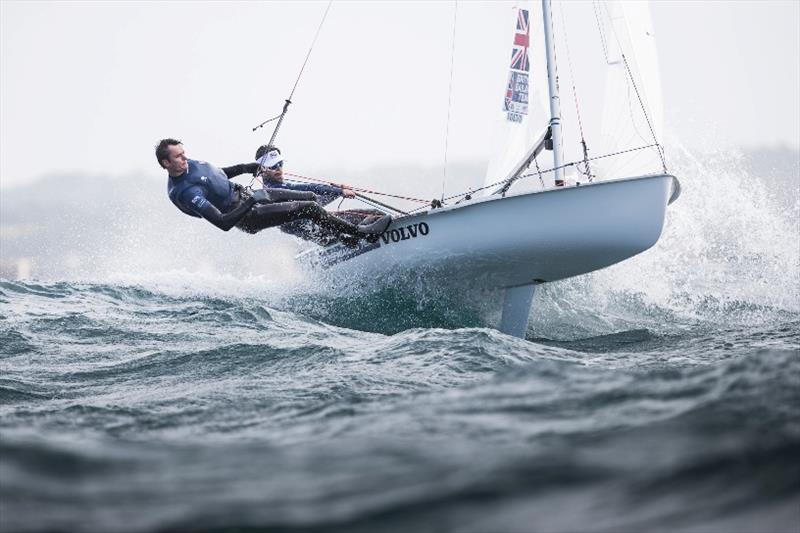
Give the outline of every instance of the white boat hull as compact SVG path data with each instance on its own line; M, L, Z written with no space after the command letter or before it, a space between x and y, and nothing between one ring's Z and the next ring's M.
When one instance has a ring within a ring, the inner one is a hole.
M667 205L679 195L679 182L672 176L664 174L593 183L499 197L489 197L396 219L378 243L361 245L355 249L337 245L326 248L315 248L300 255L301 261L334 278L351 281L370 280L376 283L408 275L434 277L450 284L476 286L486 289L514 287L558 280L594 271L627 259L652 247L661 236Z

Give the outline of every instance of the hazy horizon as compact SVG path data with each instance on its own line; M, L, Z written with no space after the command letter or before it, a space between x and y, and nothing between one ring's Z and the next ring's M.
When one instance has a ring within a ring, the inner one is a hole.
M159 169L155 161L152 168L142 172L131 171L123 172L105 172L101 170L90 171L74 170L52 170L34 177L28 182L20 183L0 184L0 190L15 191L38 185L53 179L77 178L121 180L131 178L144 178L150 180L159 180L166 179L166 171ZM312 177L343 181L347 179L360 186L368 186L370 182L368 177L382 171L397 172L401 173L423 169L430 175L441 180L443 167L434 163L421 164L384 162L368 167L355 170L347 176L343 175L341 169L332 168ZM786 178L790 181L800 173L800 148L794 148L784 144L751 147L732 147L720 150L710 150L705 152L698 148L696 155L700 156L725 151L732 155L752 160L757 154L778 155L782 158L796 162L792 168L796 170L793 174L787 174ZM463 160L448 161L448 174L463 174L463 170L468 168L475 173L475 187L483 177L488 161L475 159L471 160ZM301 168L287 167L287 180L292 181L291 172L303 176L302 163L298 158L293 158L293 162L298 163ZM211 163L221 166L246 162L224 159ZM246 176L234 177L234 181L246 183L250 180ZM430 183L422 184L424 189L429 189ZM407 190L407 184L400 184L400 188ZM670 162L669 151L667 157L668 171ZM381 183L387 181L382 178L377 181ZM380 192L398 192L386 190ZM440 182L436 187L442 187Z

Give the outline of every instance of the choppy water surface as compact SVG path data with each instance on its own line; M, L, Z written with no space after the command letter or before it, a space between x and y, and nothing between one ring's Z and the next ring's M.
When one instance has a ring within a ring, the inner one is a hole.
M3 300L1 406L2 524L5 530L94 530L101 531L307 527L312 529L505 531L607 529L779 529L796 525L800 472L800 390L800 320L792 312L776 323L712 328L695 325L680 333L633 329L574 341L517 340L486 329L412 329L391 336L340 328L250 299L174 296L132 287L60 283L45 285L2 281Z
M544 286L538 294L527 341L508 337L488 328L496 318L498 302L388 292L376 295L340 293L315 287L285 287L268 276L245 279L187 271L98 276L94 280L33 282L0 280L0 529L7 531L341 530L359 531L798 531L800 518L800 260L796 246L796 213L771 211L768 199L742 194L740 199L692 193L690 178L680 203L671 207L667 228L659 246L622 265L585 277ZM742 189L729 174L724 187L734 196ZM714 191L713 176L702 181Z

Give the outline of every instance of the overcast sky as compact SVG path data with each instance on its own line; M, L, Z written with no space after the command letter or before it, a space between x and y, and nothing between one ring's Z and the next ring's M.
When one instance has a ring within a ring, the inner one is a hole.
M74 172L108 175L159 175L152 147L162 137L173 136L184 140L189 155L222 165L250 160L256 147L268 139L272 128L253 133L250 128L278 112L288 96L326 6L327 2L22 2L0 1L1 36L0 65L0 187L21 185L47 174ZM297 90L278 142L298 170L357 169L379 164L442 164L447 123L454 2L334 2ZM781 145L800 149L800 3L796 1L654 1L651 6L659 51L668 139L702 147L752 147ZM489 157L488 117L497 110L504 87L510 43L509 25L513 2L458 2L448 160L482 160ZM590 30L570 29L570 48L597 40ZM589 104L593 87L577 87Z

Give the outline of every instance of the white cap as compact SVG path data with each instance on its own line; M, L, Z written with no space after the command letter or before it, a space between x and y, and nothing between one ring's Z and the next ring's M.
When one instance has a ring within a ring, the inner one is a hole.
M257 162L264 168L268 168L272 167L281 162L285 160L277 149L273 149L262 156Z

